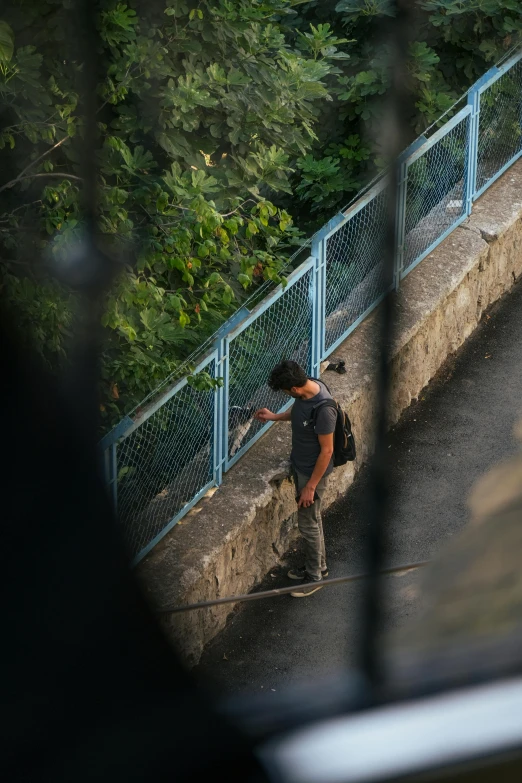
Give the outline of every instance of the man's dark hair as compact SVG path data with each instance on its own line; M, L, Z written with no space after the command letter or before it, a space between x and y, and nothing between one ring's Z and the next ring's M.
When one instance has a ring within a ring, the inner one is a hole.
M273 391L289 390L293 387L301 387L305 385L308 379L307 374L297 362L290 360L286 360L281 362L273 369L269 379L268 384Z

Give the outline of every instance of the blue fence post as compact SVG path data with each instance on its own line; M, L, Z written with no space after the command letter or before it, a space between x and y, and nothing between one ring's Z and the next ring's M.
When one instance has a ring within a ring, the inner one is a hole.
M479 150L479 140L481 95L484 89L488 84L501 71L495 66L490 69L473 85L468 94L467 104L471 106L472 110L470 122L469 149L468 148L469 163L467 171L466 206L468 210L467 215L471 214L472 205L476 197L477 191L478 160Z
M217 351L216 370L216 378L221 380L222 384L216 391L216 396L214 416L214 473L215 481L218 486L222 483L228 452L228 419L229 397L229 344L227 337L230 331L249 315L249 310L244 305L234 313L216 333L216 338L212 344Z
M324 327L324 318L321 314L324 312L323 299L324 287L322 277L322 273L324 270L324 240L318 240L313 238L311 251L314 259L314 264L310 282L310 291L309 295L312 303L312 318L310 336L310 361L309 372L312 377L319 377Z
M102 456L103 463L102 465L106 486L110 496L115 514L117 513L118 478L117 455L117 443L133 426L133 421L127 414L113 429L102 438L98 445Z
M472 108L469 123L468 146L466 157L466 213L468 216L471 214L473 202L477 187L478 150L479 132L480 104L480 93L478 85L474 85L468 94L467 104Z
M315 260L314 271L311 281L312 313L310 373L313 377L320 377L320 365L325 353L326 307L326 294L327 282L326 278L327 266L327 236L346 218L341 211L335 215L321 230L316 233L312 239L311 253Z
M406 210L408 177L408 158L427 141L426 137L422 135L415 140L399 157L397 161L397 177L398 189L396 197L396 212L395 251L394 278L393 282L395 290L399 288L404 267Z
M216 341L217 358L216 359L216 379L221 381L221 385L216 389L215 396L214 421L214 447L213 454L214 464L213 468L215 484L219 486L222 482L223 478L223 467L225 459L225 453L223 449L223 443L224 435L223 431L224 425L225 397L225 385L227 382L227 369L226 342L224 336Z

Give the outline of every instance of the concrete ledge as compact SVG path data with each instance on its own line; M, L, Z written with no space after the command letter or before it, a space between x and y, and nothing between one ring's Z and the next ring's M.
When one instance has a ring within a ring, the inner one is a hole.
M276 424L227 474L221 487L202 500L154 549L137 568L152 602L158 606L178 605L250 591L269 571L288 547L295 532L295 500L288 476L288 456L290 449L290 424ZM389 414L391 424L397 422L403 410L416 398L450 354L454 352L475 329L485 309L507 291L522 272L522 162L517 163L476 203L472 217L452 234L404 280L394 302L397 315L397 329L392 351L392 391ZM372 452L375 391L376 330L378 313L373 313L334 353L346 361L347 375L328 374L326 379L335 397L345 405L352 421L358 445L358 462L335 470L326 497L326 507L347 491L356 472ZM229 605L165 617L165 631L190 666L197 663L205 644L223 628L233 606Z

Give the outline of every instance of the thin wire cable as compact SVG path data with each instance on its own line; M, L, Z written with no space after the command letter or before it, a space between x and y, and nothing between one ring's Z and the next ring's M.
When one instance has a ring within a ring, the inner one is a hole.
M299 590L299 585L294 585L283 588L274 588L270 590L240 595L226 597L190 604L173 607L155 609L156 614L173 614L221 605L231 603L241 603L270 598L291 593ZM354 575L321 580L321 587L335 586L368 578L368 574L364 573ZM428 565L431 561L421 561L397 566L384 569L379 573L383 576L389 575L403 571L411 571Z

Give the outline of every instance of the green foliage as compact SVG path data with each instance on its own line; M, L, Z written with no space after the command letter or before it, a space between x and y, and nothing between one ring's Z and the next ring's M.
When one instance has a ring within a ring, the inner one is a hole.
M13 32L9 25L5 22L1 20L0 25L0 62L5 68L12 58L14 53L14 37Z
M381 168L381 152L375 142L390 81L390 55L379 36L380 25L389 24L394 5L388 0L173 0L152 4L140 0L99 0L97 22L101 42L98 54L98 247L120 269L103 308L102 409L107 427L169 375L264 281L286 284L281 270L304 232L309 233L330 218ZM82 68L73 45L69 0L8 0L1 6L0 33L0 258L4 289L17 307L21 324L53 367L66 360L67 340L74 328L75 294L54 280L49 270L61 268L85 242L80 159L85 125L79 106L78 81ZM413 138L451 106L455 98L521 37L522 25L518 0L419 0L406 80L416 109L409 119ZM198 390L205 377L189 381Z
M291 43L280 20L291 12L291 0L168 2L163 6L101 0L97 22L102 44L99 56L98 246L122 269L106 299L103 316L102 411L109 424L148 393L235 310L243 297L267 280L285 284L280 272L291 249L298 244L299 234L288 211L269 200L276 193L289 193L294 162L311 150L319 102L330 99L324 80L343 55L337 47L343 43L330 32L328 25L312 27ZM0 152L8 176L0 182L0 261L25 324L55 296L56 317L44 320L49 344L38 338L41 352L63 354L62 331L72 323L72 295L49 276L48 268L62 266L83 242L80 160L84 122L78 107L77 76L82 67L62 33L70 23L67 0L12 0L2 11L0 30L0 101L6 108L1 115ZM22 293L29 280L34 288L34 305Z
M394 17L394 4L389 0L340 0L336 6L336 10L341 13L351 17L355 21L361 18L370 17L387 16Z
M321 120L314 129L318 137L311 151L295 163L291 178L294 200L277 197L277 202L284 204L309 231L316 229L349 200L383 165L381 153L376 144L383 116L383 109L390 81L390 54L382 39L382 34L394 12L394 4L388 0L312 0L299 6L299 18L293 21L298 42L311 35L309 29L326 30L336 45L342 48L343 56L325 80L334 101L323 105ZM519 40L522 26L518 0L416 0L416 16L408 66L407 85L412 94L415 111L410 118L412 140L449 109L466 88L489 68L492 63ZM348 156L342 152L347 146L344 139L361 139ZM302 205L296 204L295 195Z
M458 79L458 71L463 70L467 79L472 80L477 78L483 73L485 64L490 64L501 56L505 50L519 41L522 30L522 17L520 13L520 4L518 0L468 0L464 3L460 0L422 0L420 5L429 16L429 22L437 36L442 39L441 51L443 64L451 79Z
M72 300L54 281L39 282L26 277L15 276L6 269L2 277L2 292L7 302L17 303L18 324L22 337L30 338L49 368L54 368L65 359L67 341L71 338L72 315Z
M207 372L203 371L198 373L187 376L187 382L190 386L198 391L211 391L223 387L223 379L219 378L215 379Z

